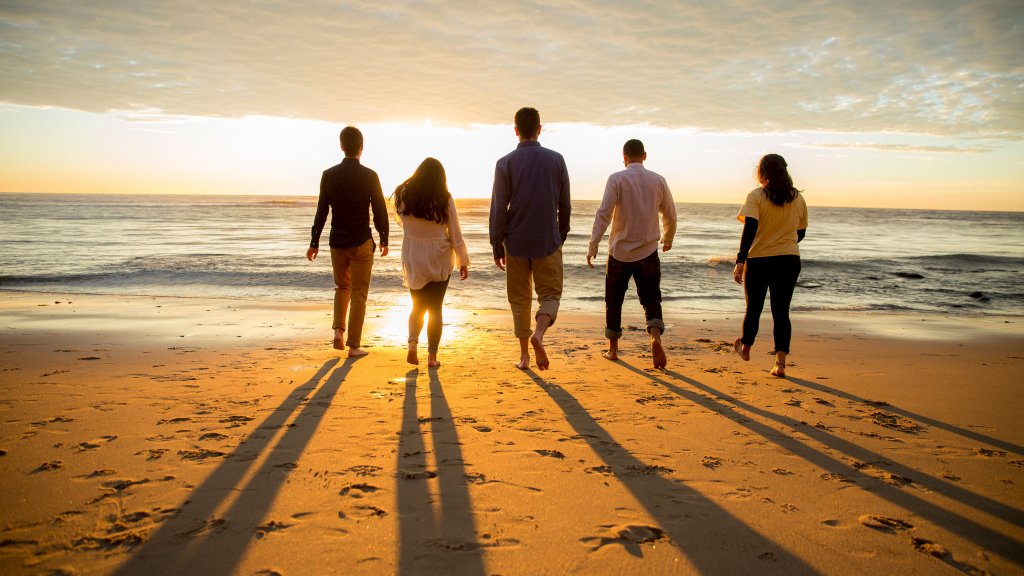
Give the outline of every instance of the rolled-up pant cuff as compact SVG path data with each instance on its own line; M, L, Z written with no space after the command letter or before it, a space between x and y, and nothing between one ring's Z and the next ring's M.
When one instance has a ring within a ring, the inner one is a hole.
M552 302L543 302L535 315L535 321L542 315L547 316L550 320L550 325L554 325L557 318L557 313L559 305L558 301Z
M650 333L653 328L658 328L663 335L665 331L665 325L662 319L655 319L651 319L647 321L647 332Z
M606 328L605 333L606 338L611 340L620 339L623 333L621 330L617 331L612 330Z

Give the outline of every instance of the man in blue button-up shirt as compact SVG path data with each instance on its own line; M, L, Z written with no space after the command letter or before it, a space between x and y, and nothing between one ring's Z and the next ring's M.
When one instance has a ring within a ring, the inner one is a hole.
M520 142L514 151L500 159L496 165L490 211L490 241L496 266L506 272L507 294L513 314L515 336L520 340L521 357L516 367L526 370L529 366L531 344L535 352L538 369L544 370L550 366L543 344L544 333L556 320L563 284L562 247L568 234L571 209L567 168L562 155L541 146L537 140L541 131L539 111L529 107L518 110L515 116L515 130ZM531 332L532 285L536 292L539 305L535 329Z

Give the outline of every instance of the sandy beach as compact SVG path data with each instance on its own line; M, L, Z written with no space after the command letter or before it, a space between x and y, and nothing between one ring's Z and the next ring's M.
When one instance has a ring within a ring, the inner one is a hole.
M603 317L563 314L547 339L552 370L519 372L509 313L448 311L439 370L405 363L405 309L370 309L365 334L369 356L350 361L329 347L330 305L273 305L265 302L4 292L0 294L0 574L501 574L1024 574L1024 327L1017 319L898 315L795 315L792 363L786 379L770 377L770 318L766 311L751 363L744 363L731 351L740 317L668 314L668 369L653 370L643 331L627 329L617 363L604 360ZM640 327L637 304L631 301L625 319Z

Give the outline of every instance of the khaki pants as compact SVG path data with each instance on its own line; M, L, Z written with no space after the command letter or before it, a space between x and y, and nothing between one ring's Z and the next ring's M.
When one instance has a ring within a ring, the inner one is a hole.
M516 338L528 338L531 334L531 312L533 292L535 288L539 307L537 315L548 315L553 325L556 319L563 287L563 275L562 248L549 255L538 259L519 258L506 254L506 275L508 300L513 314L514 329Z
M347 331L346 346L352 348L360 348L362 330L374 256L374 244L371 238L360 246L348 248L330 249L333 274L335 285L333 328ZM351 306L351 313L348 318L348 324L346 328L346 317Z

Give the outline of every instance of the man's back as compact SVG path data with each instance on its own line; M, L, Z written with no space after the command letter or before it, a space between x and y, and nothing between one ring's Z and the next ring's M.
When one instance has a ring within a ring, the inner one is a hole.
M381 243L386 246L388 233L388 225L386 209L378 176L374 171L364 166L356 158L345 158L342 162L324 171L321 181L318 209L314 220L313 235L314 239L318 239L325 223L329 208L331 216L330 247L335 248L348 248L361 245L372 237L369 222L369 213L372 205L374 217L374 225L381 237Z
M623 170L612 174L607 181L604 199L595 217L595 235L598 242L611 219L609 253L620 261L635 261L647 256L656 249L661 235L658 222L660 212L664 229L664 243L670 246L674 235L676 224L676 214L673 199L665 179L660 175L645 168L641 162L632 162Z
M497 162L491 209L491 238L496 259L504 254L504 250L499 250L502 241L511 255L523 258L539 258L549 255L560 247L568 234L571 209L567 168L561 153L542 147L537 141L526 141Z

